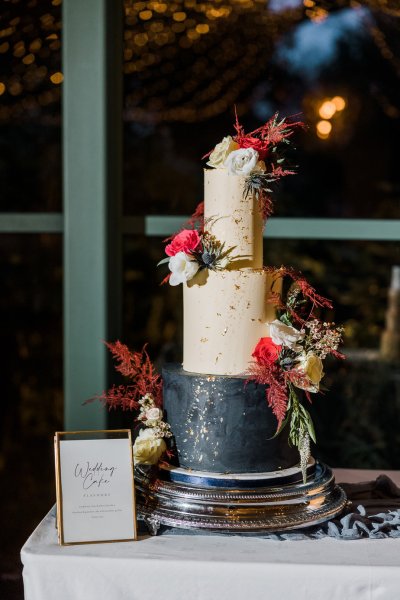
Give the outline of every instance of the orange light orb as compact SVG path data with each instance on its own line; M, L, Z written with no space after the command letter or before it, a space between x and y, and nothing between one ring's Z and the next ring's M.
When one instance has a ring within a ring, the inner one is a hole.
M323 120L322 120L317 123L316 128L317 133L318 137L322 139L326 139L328 138L330 134L332 129L332 125L329 121Z
M328 119L332 118L335 113L337 109L335 104L331 101L328 100L323 102L319 109L319 116L323 119Z
M337 111L342 111L346 106L346 102L344 98L340 96L334 96L336 97L332 98L332 102L335 106Z

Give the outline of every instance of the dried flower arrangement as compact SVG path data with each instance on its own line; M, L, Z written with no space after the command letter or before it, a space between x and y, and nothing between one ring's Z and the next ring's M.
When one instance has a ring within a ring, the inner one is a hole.
M305 482L307 465L310 457L310 439L316 442L314 427L310 414L301 401L300 389L310 403L312 393L320 392L320 382L324 375L323 368L323 360L329 355L339 358L345 357L337 350L342 340L343 328L331 323L322 321L314 314L317 308L333 308L330 300L320 296L304 277L289 268L282 267L279 269L265 269L275 278L288 277L293 281L284 298L282 293L271 294L271 302L275 305L278 318L269 324L270 337L261 338L252 355L255 360L250 370L249 378L261 384L267 384L266 395L267 401L277 419L277 436L287 425L289 429L289 443L297 447L300 455L300 464Z
M126 385L113 386L95 398L104 403L110 409L121 409L125 411L134 411L138 412L137 420L141 426L133 447L134 464L157 464L163 454L170 452L165 440L172 437L169 424L163 420L162 401L162 378L157 372L147 353L146 346L139 352L133 352L125 345L117 341L113 343L105 343L113 357L117 361L116 370L131 381Z
M235 129L236 135L226 137L209 153L202 158L208 158L207 165L215 169L223 169L233 176L244 176L244 198L254 194L262 217L265 221L273 212L272 186L285 176L296 174L294 168L285 168L286 159L284 150L290 143L290 139L296 129L304 127L302 121L290 121L285 118L280 119L277 112L272 118L259 128L249 133L245 132L236 115ZM162 281L174 286L192 279L199 270L207 268L215 270L225 269L233 258L232 254L233 248L225 248L225 245L204 231L204 204L200 203L184 229L167 240L169 242L165 249L167 257L160 261L158 265L167 263L171 273Z

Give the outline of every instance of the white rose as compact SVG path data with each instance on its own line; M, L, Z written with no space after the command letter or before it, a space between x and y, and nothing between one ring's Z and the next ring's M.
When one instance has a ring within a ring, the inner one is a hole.
M195 261L191 260L191 257L182 251L175 255L170 258L169 263L169 268L172 274L169 280L170 285L175 286L190 280L197 272L199 268L199 264Z
M285 324L280 321L276 319L269 324L270 330L270 336L273 342L278 345L282 345L296 351L298 351L302 348L296 343L300 340L304 338L304 334L293 327Z
M211 153L208 160L207 165L208 165L214 168L222 168L228 155L233 151L239 148L239 145L233 140L231 136L225 136L221 142L217 144L215 148Z
M315 393L319 391L319 384L324 375L322 359L312 353L311 353L301 355L298 361L299 364L296 368L301 374L306 376L306 381L294 381L295 385L300 388Z
M251 173L256 166L258 162L258 152L253 148L241 148L243 149L236 150L230 153L226 159L224 164L228 169L231 174L238 175L247 175Z
M147 422L156 422L162 419L162 411L158 408L156 407L148 409L145 413L145 415Z
M133 452L134 464L144 464L153 465L158 463L163 453L166 451L167 447L163 438L156 438L152 429L147 428L140 431L133 446Z

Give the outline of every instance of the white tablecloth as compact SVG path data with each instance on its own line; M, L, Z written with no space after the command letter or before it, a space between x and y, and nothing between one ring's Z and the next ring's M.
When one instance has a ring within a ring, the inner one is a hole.
M136 542L58 547L54 511L49 513L27 541L21 552L24 571L25 600L147 600L275 600L400 600L400 539L393 539L345 541L328 538L314 540L276 541L244 536L164 535L157 537L144 536ZM353 476L351 481L369 479L364 471L364 477ZM346 477L339 472L336 479L344 481Z

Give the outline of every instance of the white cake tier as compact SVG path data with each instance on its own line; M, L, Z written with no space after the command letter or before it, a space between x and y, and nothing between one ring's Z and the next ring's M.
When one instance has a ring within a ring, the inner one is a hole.
M257 201L252 193L244 198L245 177L229 174L228 169L204 169L204 202L205 230L215 236L218 241L225 243L226 249L234 247L231 257L237 257L231 268L251 267L257 269L263 268L263 221L259 210Z
M220 375L238 375L246 372L252 359L251 355L260 338L270 335L268 323L275 318L274 306L267 302L271 287L271 279L263 270L245 269L238 271L217 271L203 270L184 286L184 352L183 369L190 372Z

